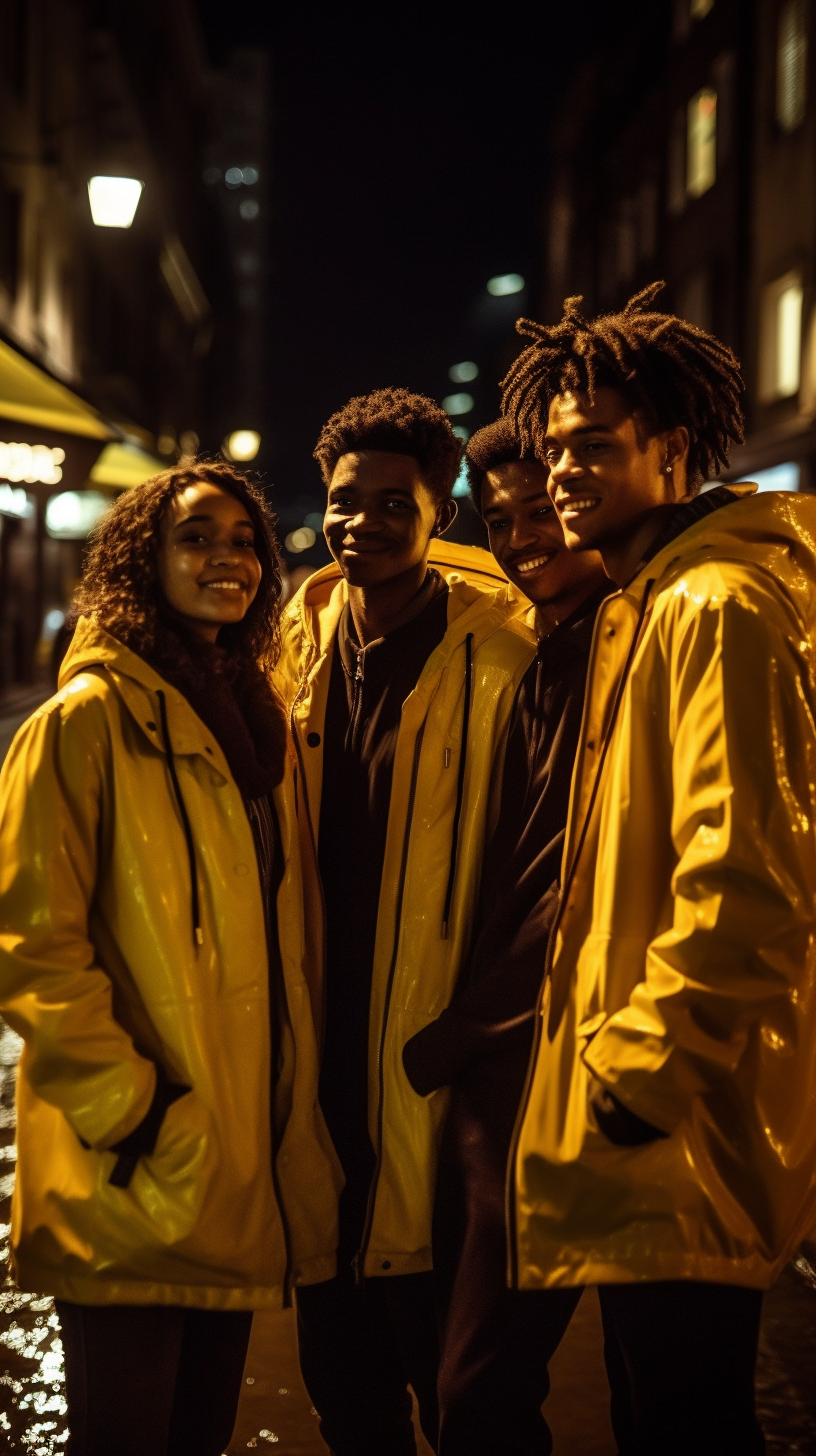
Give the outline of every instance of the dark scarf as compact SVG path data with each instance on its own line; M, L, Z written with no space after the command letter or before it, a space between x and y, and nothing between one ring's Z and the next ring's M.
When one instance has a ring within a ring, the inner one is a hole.
M196 638L175 624L165 623L149 662L165 679L180 691L217 740L227 760L231 772L244 799L259 798L269 793L282 780L286 753L286 723L284 709L262 671L253 664L235 664L224 649Z

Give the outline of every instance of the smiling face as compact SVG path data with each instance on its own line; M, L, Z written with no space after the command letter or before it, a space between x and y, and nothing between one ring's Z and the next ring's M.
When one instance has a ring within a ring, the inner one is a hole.
M157 559L160 585L168 605L183 618L190 630L214 643L222 626L242 622L259 588L262 572L254 547L254 528L245 508L236 497L212 484L204 482L187 487L172 499L161 521L161 542Z
M682 427L649 436L622 394L611 388L598 388L592 404L586 396L567 393L555 397L550 405L545 453L550 472L549 491L561 521L567 545L573 550L601 549L609 571L608 551L616 552L663 508L686 496L685 463L688 451L688 432Z
M329 486L324 532L330 550L351 587L369 588L384 584L413 571L424 574L432 535L446 529L456 512L452 501L436 502L423 480L420 465L414 457L385 451L368 450L348 453L339 458Z
M562 529L548 493L548 470L537 461L524 460L504 463L488 470L482 488L482 512L488 531L490 548L505 574L539 609L549 609L555 620L564 620L605 578L600 558L594 551L577 555L568 550Z

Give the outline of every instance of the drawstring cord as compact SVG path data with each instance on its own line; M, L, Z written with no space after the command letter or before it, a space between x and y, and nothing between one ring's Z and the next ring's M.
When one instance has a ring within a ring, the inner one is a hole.
M203 933L200 921L199 890L194 844L189 818L179 784L169 732L165 696L163 690L156 690L159 702L162 733L172 785L180 815L187 848L191 881L191 903L193 939L195 947L203 945Z
M462 810L472 683L472 646L474 634L468 633L465 640L465 690L459 764L458 769L456 807L453 821L450 866L445 898L441 937L447 940L457 861L459 824Z

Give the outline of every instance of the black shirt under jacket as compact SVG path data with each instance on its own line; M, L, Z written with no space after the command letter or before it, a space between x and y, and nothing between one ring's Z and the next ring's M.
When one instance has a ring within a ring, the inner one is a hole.
M347 1180L341 1203L341 1249L354 1253L362 1233L375 1156L368 1130L368 1038L372 972L394 760L403 704L414 688L430 655L444 638L447 628L448 590L439 577L437 593L414 619L361 649L348 605L339 619L326 710L318 856L325 901L326 927L325 1026L319 1089L320 1104Z
M520 1097L533 1036L535 1010L543 976L548 935L557 908L560 871L572 775L577 750L595 616L603 598L616 588L607 582L539 643L537 654L520 684L510 721L498 821L484 858L473 949L451 1006L405 1045L404 1066L415 1091L425 1095L443 1085L484 1080L485 1063L501 1065L501 1075L483 1082L488 1102L500 1091L499 1102L507 1102L511 1124Z

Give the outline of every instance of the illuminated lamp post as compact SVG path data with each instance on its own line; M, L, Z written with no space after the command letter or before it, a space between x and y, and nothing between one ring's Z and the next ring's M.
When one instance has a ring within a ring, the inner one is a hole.
M132 224L144 186L143 182L137 179L123 176L97 175L89 179L88 186L90 209L94 226L129 229Z

